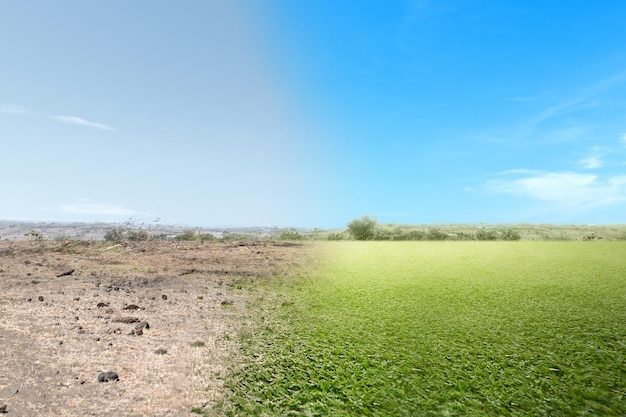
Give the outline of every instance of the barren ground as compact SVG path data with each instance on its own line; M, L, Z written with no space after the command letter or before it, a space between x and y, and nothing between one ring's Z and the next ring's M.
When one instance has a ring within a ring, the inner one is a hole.
M240 289L243 282L286 272L302 260L303 248L294 244L259 242L200 243L196 242L162 242L111 244L75 241L13 242L0 242L0 411L5 404L7 416L191 416L193 407L209 412L212 404L224 396L223 383L229 364L237 354L237 334L245 314L245 292ZM98 375L109 370L120 375L117 382L98 382ZM123 321L147 322L150 327L136 332L137 324Z

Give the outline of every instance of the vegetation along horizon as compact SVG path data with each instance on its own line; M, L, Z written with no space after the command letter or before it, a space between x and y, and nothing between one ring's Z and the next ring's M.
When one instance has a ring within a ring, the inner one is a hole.
M231 397L220 406L225 415L441 416L626 415L626 241L458 241L376 242L341 241L306 243L318 252L314 264L290 275L251 283L241 291L249 291L249 322L241 336L243 354L227 381Z

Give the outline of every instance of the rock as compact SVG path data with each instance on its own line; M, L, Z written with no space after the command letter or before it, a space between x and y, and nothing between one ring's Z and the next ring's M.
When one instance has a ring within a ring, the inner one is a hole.
M3 414L8 412L7 409L7 405L5 404L1 405L0 406L0 413L2 413Z
M56 277L60 277L72 275L73 274L75 270L73 269L70 270L56 275Z
M134 304L131 304L123 308L123 310L138 310L142 308Z
M38 299L40 301L44 301L44 297L43 296L39 296Z
M139 336L143 335L143 330L141 329L135 329L134 332L135 335Z
M159 355L163 355L167 353L167 350L162 348L156 349L154 353Z
M97 304L97 308L100 308L107 307L111 304L107 302L100 302Z
M148 322L144 321L143 321L136 324L135 329L137 330L150 329L150 326Z
M234 305L234 301L226 300L225 300L221 302L221 305L224 306L230 306Z
M119 377L117 373L115 372L103 372L98 375L98 382L119 381Z
M164 294L161 296L163 300L167 300L168 296L167 298L167 295Z
M138 318L134 317L119 317L112 320L115 322L125 323L129 324L136 323L140 321Z

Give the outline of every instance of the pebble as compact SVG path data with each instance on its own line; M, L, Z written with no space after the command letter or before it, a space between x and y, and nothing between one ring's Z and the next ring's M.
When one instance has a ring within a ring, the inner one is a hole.
M117 373L115 372L103 372L98 375L98 382L119 381L119 377Z
M158 349L153 353L160 355L163 355L167 353L167 350L162 348L160 348Z
M167 295L164 294L161 296L163 300L167 300L168 296L167 298Z
M43 296L39 296L38 299L40 301L44 301L44 297Z
M150 329L150 326L148 322L144 321L143 321L141 322L140 322L135 325L135 329L137 330Z

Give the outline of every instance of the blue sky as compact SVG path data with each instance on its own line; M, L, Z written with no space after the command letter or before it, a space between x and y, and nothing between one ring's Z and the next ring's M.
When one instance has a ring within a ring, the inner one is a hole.
M527 0L494 2L485 0L379 1L161 1L149 0L99 2L24 0L0 5L0 219L51 221L134 221L205 226L339 227L366 213L385 223L625 223L626 202L626 3L620 0L588 1Z

